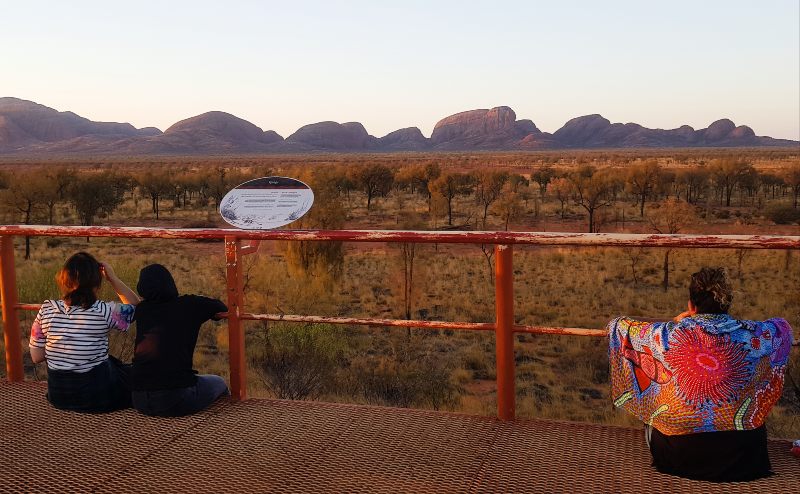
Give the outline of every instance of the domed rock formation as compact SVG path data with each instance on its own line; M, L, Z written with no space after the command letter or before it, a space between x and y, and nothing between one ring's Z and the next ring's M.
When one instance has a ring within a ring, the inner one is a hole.
M425 150L429 149L431 145L429 139L425 138L419 128L415 127L409 127L394 131L378 139L378 149L385 151Z
M430 150L522 150L567 148L741 146L799 146L797 141L756 136L751 128L743 125L738 127L729 119L718 120L705 129L696 130L685 125L675 129L649 129L635 123L613 123L597 114L574 118L553 134L541 132L531 120L517 120L514 111L507 106L462 112L438 121L430 139L425 138L417 127L411 127L394 131L379 139L368 134L362 123L322 122L304 126L285 140L274 131L264 131L252 123L227 113L214 111L179 121L163 133L154 127L138 129L127 123L94 122L71 112L61 112L33 102L15 98L0 98L0 153L21 155L94 153L135 155L140 154L220 154L243 153L419 151Z
M484 109L473 110L459 113L449 116L439 121L434 128L431 138L431 143L438 149L455 149L486 148L500 149L516 147L520 140L527 135L540 133L534 124L529 120L517 122L515 112L507 106L500 106L488 110Z
M149 139L145 142L141 143L142 147L154 152L160 148L169 152L204 153L239 152L252 152L265 151L267 145L275 142L277 134L271 131L266 133L259 127L245 120L225 112L217 111L211 111L179 121L164 131L163 135Z
M554 139L566 146L573 147L580 147L600 140L602 135L611 125L610 121L598 114L592 114L571 119L563 126L552 135Z
M2 97L0 101L0 145L6 148L14 148L28 145L63 141L85 136L116 136L120 138L140 135L138 129L127 123L103 122L95 122L79 116L71 112L60 112L51 108L30 101L8 97Z
M706 129L702 131L704 139L709 142L720 141L726 138L736 127L732 121L728 119L721 119L714 122Z
M342 151L349 150L364 150L368 148L374 138L368 134L363 125L357 122L352 122L341 124L331 121L326 121L304 126L285 139L288 144L298 143L318 149L326 149Z

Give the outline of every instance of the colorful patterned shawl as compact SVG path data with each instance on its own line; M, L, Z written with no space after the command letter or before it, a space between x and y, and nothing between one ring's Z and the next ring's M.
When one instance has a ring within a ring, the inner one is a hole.
M610 343L609 354L613 402L666 435L687 434L701 432L754 429L762 425L768 413L781 395L786 367L792 343L792 329L785 320L776 318L763 322L741 321L724 314L714 315L707 314L685 318L679 323L670 322L660 323L644 322L629 318L617 318L609 323Z

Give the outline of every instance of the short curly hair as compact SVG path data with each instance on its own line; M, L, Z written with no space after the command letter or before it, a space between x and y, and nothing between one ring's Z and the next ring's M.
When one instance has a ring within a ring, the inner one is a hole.
M696 308L697 313L726 314L732 304L733 298L733 290L725 268L721 267L712 268L704 266L701 270L691 275L691 279L689 287L689 299Z

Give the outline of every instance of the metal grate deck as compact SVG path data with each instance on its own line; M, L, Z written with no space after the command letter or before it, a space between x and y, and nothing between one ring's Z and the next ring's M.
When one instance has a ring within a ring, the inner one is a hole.
M640 430L587 424L534 420L504 423L492 418L430 411L277 400L249 400L239 403L221 402L202 414L178 419L149 418L130 410L102 415L85 415L55 410L46 403L42 383L0 383L0 493L43 492L138 492L374 492L378 493L419 492L599 493L604 492L668 492L739 493L794 492L800 484L800 461L790 455L788 441L770 442L770 456L777 476L744 484L716 484L689 481L654 472Z

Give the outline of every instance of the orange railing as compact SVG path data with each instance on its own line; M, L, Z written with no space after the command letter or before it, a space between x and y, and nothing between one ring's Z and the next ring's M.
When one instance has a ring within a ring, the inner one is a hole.
M503 420L513 420L515 415L515 379L513 333L561 334L603 337L606 330L594 329L514 325L513 258L513 245L567 246L654 247L762 249L800 249L800 236L691 235L602 234L518 232L471 232L274 230L270 231L223 229L178 229L121 227L36 226L0 226L0 287L8 379L12 381L23 381L21 338L17 310L38 310L37 304L18 303L16 284L13 242L15 236L119 237L132 238L203 239L222 239L225 243L227 294L229 311L227 315L230 352L230 386L233 398L246 399L246 363L242 320L258 320L420 328L494 331L496 340L497 400L498 417ZM244 311L242 283L242 257L255 251L258 242L271 240L292 241L325 241L495 244L495 323L489 323L332 317L308 315L252 314Z

